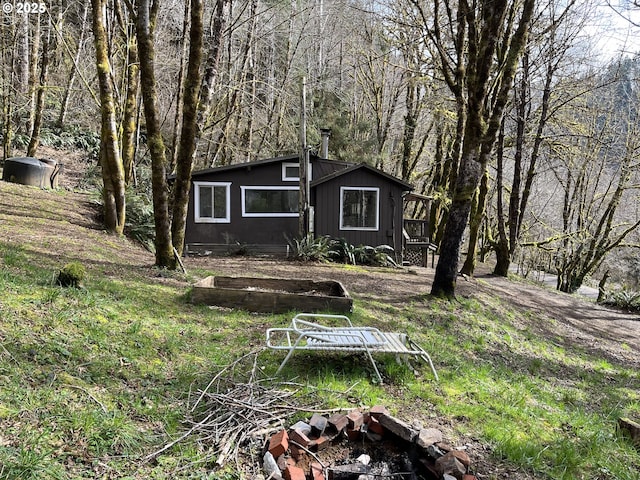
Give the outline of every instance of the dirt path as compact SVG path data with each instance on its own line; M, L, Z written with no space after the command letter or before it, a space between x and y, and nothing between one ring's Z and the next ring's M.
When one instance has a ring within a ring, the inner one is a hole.
M569 341L577 342L589 350L596 351L604 357L640 366L640 314L628 313L606 308L578 295L571 295L524 282L512 281L503 277L481 274L472 281L476 285L463 288L463 290L474 289L481 291L488 290L504 299L513 306L526 310L540 312L543 316L556 321L544 325L540 324L535 327L547 337L562 337Z

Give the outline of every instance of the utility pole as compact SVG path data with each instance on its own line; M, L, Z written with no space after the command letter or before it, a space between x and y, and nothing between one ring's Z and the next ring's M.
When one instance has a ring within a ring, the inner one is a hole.
M306 136L306 77L302 77L301 102L300 139L301 150L299 160L299 235L301 239L306 237L309 232L308 220L309 208L309 179L308 175L309 169L309 153Z

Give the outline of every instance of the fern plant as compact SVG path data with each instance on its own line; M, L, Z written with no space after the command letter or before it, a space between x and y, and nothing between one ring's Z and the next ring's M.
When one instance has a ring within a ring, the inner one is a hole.
M345 263L353 265L356 265L355 247L349 243L343 238L339 239L332 239L330 243L331 248L329 253L331 260L337 263Z
M293 258L297 260L306 261L312 261L325 262L329 260L331 247L330 246L331 241L329 236L314 237L313 235L308 235L300 239L294 239L291 243L290 241L293 251Z
M154 252L155 226L152 202L148 195L131 190L127 190L126 195L126 216L125 233L131 238L137 241L150 251Z
M640 291L636 291L627 289L622 289L605 293L605 296L601 303L628 310L640 310Z

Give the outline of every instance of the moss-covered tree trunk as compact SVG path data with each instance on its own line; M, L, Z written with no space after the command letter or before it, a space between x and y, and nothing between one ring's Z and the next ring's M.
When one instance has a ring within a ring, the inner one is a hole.
M519 59L523 51L535 5L535 0L524 0L517 26L513 31L516 4L505 0L486 0L470 5L464 0L459 0L456 19L458 31L456 49L458 53L456 72L463 69L465 77L455 82L448 82L454 92L462 88L465 95L456 95L458 103L466 112L461 160L452 201L441 247L439 259L431 291L433 295L451 297L455 296L455 290L461 242L469 218L473 196L488 162L501 122ZM443 63L448 65L450 60L446 55L442 36L435 35ZM451 76L450 68L444 75Z
M133 27L127 34L128 45L127 46L127 70L126 75L127 81L122 130L122 154L125 177L125 184L130 185L134 177L133 173L135 161L137 124L138 116L138 98L140 89L139 74L139 62L138 47ZM127 24L127 28L132 26Z
M473 201L470 221L469 226L469 237L467 254L463 265L461 269L461 273L469 276L473 275L476 266L477 258L478 243L480 239L480 234L481 228L485 215L486 205L489 188L489 174L485 164L480 184Z
M493 274L507 277L510 264L510 259L509 240L507 234L507 226L505 221L503 196L504 172L504 120L503 122L497 142L496 154L497 158L496 181L496 197L497 195L496 208L497 226L498 234L493 246L496 254L496 263Z
M226 10L231 0L216 0L215 12L212 21L210 47L205 65L200 88L198 108L196 125L198 129L195 141L196 149L202 137L205 125L210 113L212 100L219 70L220 59L222 55L223 40L226 27Z
M87 19L89 8L89 4L85 3L83 7L81 22L79 29L80 31L76 44L77 46L75 54L72 60L73 62L68 75L62 100L60 104L60 109L57 121L57 126L61 128L64 126L72 93L73 87L77 73L77 65L79 64L82 52L82 47L87 30Z
M27 150L27 157L35 157L40 141L40 132L42 124L46 87L48 77L50 54L51 28L51 17L49 17L47 32L44 34L42 52L39 83L35 91L35 101L32 109L33 113L33 117L31 135L30 141Z
M101 131L100 160L102 168L104 216L105 228L112 233L122 234L124 229L126 208L125 193L124 171L121 159L118 139L113 88L111 81L111 67L108 55L108 41L105 27L106 9L106 0L91 0L94 38L98 81L99 82L101 110Z
M171 225L169 213L168 190L166 175L166 167L167 163L164 143L160 128L161 122L157 106L157 94L154 63L155 53L153 31L159 5L156 0L151 6L149 0L137 0L136 34L137 38L140 62L140 79L147 132L147 139L151 160L153 201L155 230L156 266L176 269L176 259L174 255L171 239Z
M193 161L198 133L198 103L201 80L200 68L203 60L203 26L204 4L203 0L191 0L190 17L190 31L189 56L186 79L184 86L182 127L176 162L176 177L173 187L172 224L172 241L177 253L181 255L183 251Z

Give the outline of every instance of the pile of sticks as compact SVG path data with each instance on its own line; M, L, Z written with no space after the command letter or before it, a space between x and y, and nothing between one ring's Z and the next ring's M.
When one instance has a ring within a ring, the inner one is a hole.
M299 397L295 398L300 386L292 383L275 382L272 378L257 378L262 373L257 364L258 350L245 355L222 369L197 396L196 400L189 410L185 423L188 427L187 431L158 450L147 456L147 460L151 460L180 442L190 438L200 445L208 460L214 460L220 466L233 459L238 467L248 468L246 454L250 451L260 452L266 438L284 426L288 420L299 412L322 411L312 405L301 406ZM260 466L257 457L251 464ZM245 456L242 462L240 456L241 451ZM253 444L258 448L249 448Z

